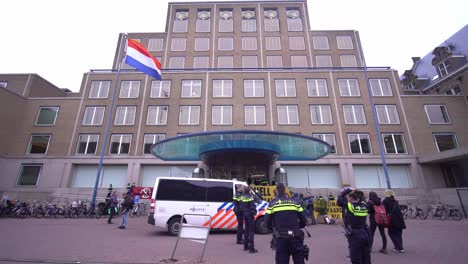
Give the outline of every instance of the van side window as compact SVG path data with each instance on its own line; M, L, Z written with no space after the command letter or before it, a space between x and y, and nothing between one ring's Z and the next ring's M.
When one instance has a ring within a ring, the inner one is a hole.
M233 200L233 183L229 182L206 181L207 189L207 201L210 202L232 202Z
M206 190L204 185L205 181L178 180L177 180L160 179L157 192L156 200L182 201L205 201ZM232 200L232 186L229 192Z

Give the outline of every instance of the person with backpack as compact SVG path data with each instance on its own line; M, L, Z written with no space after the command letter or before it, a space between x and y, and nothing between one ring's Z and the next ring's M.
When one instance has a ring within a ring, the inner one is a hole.
M124 193L126 194L123 194L124 198L124 200L121 204L123 210L122 213L122 224L117 228L122 229L126 229L127 222L129 211L130 213L133 208L134 204L134 200L132 199L132 195L128 193Z
M370 249L372 250L373 241L375 232L377 227L382 238L382 248L378 251L384 254L388 254L386 249L387 245L387 239L385 233L385 227L387 227L387 216L385 208L381 201L381 198L374 192L370 192L369 195L368 205L369 221L370 225L369 236Z
M390 221L388 229L388 233L394 245L393 252L404 253L405 251L403 247L403 243L402 236L403 229L406 229L406 225L398 202L396 201L393 190L388 190L384 193L387 197L382 201L388 216L389 214Z
M113 216L117 213L117 208L118 202L117 197L117 193L118 192L114 191L113 192L109 199L109 210L108 208L109 217L107 222L108 224L112 224L112 220Z

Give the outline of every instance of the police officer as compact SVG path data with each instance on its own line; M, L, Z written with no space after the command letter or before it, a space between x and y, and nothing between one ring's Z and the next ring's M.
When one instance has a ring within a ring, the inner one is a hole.
M371 264L370 252L369 235L368 229L366 224L366 220L368 213L368 207L366 203L359 198L359 191L355 190L347 195L348 204L348 209L346 212L347 223L346 230L346 236L347 236L349 245L351 262L354 264Z
M289 263L289 259L291 255L295 264L299 264L304 263L305 252L304 251L304 234L300 229L306 226L307 221L303 213L303 209L300 204L299 204L291 198L286 197L285 188L284 183L278 183L276 188L277 196L270 202L265 215L265 222L268 228L273 231L276 241L276 254L275 258L277 264Z
M256 208L254 197L251 193L251 187L243 187L244 192L241 197L241 201L240 205L243 216L245 223L244 249L249 251L249 253L256 253L259 251L254 248L254 217L257 213Z
M244 186L240 184L236 185L236 191L233 197L234 210L235 216L236 214L236 219L238 223L237 228L237 244L244 244L243 235L244 232L243 223L244 220L242 211L240 205Z

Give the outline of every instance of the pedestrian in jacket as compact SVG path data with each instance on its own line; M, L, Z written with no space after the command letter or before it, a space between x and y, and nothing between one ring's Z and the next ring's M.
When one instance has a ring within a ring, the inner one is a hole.
M122 224L117 228L122 229L126 229L128 215L131 211L132 210L134 205L134 201L131 194L125 193L127 194L123 194L124 200L121 204L122 210Z
M385 193L387 197L383 200L383 204L385 208L388 215L390 215L390 225L388 229L388 233L394 245L393 251L395 252L404 253L405 251L403 247L403 243L402 236L403 229L406 229L406 225L399 204L396 200L394 194L393 190L387 190Z
M118 202L117 197L117 193L118 192L114 191L113 192L109 199L110 200L109 211L109 217L107 222L108 224L112 224L112 218L117 212L117 208Z
M388 253L386 249L387 243L387 239L385 233L385 228L386 227L377 225L375 218L375 213L374 206L378 206L382 205L381 198L374 192L370 192L369 195L368 205L369 213L369 221L370 225L369 236L370 248L372 249L373 242L376 229L378 227L382 240L382 248L378 251L384 254Z

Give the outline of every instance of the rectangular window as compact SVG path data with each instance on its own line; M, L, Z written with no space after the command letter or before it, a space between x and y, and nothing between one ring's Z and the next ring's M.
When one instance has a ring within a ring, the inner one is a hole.
M232 51L233 49L233 38L231 37L222 37L218 39L218 50L221 51Z
M165 138L165 134L145 134L144 137L143 154L151 154L151 146L160 141L164 140Z
M366 120L364 112L363 105L343 105L343 110L346 124L366 124Z
M340 93L340 96L347 97L358 97L360 96L360 92L359 85L357 79L339 79L338 81Z
M202 38L199 37L195 38L194 50L197 51L209 51L210 43L210 38Z
M148 50L151 51L161 51L163 50L163 46L164 40L163 38L151 38L150 40L149 38Z
M111 136L110 149L110 154L129 154L130 147L132 136L131 134L114 134Z
M451 121L450 121L448 113L446 108L445 105L425 105L425 111L428 118L430 124L450 124Z
M185 66L185 57L170 57L169 60L169 69L183 69Z
M289 39L289 46L290 50L305 50L305 41L303 36L293 36L295 37L290 36Z
M280 55L274 55L270 56L267 56L267 67L270 68L281 68L283 67L282 56Z
M134 125L134 123L136 112L136 106L118 106L116 109L116 114L114 122L114 125Z
M233 81L231 80L213 80L213 96L214 98L219 97L232 97L232 87Z
M233 68L233 56L218 56L218 68Z
M27 150L27 154L46 154L47 152L51 136L49 135L42 134L39 134L35 135L31 135L29 145Z
M383 142L385 146L386 152L388 154L406 154L407 152L404 139L403 134L399 133L395 134L396 133L383 133L382 136Z
M387 79L369 79L370 83L373 97L374 96L393 96L392 91L389 80Z
M287 22L288 30L289 32L293 32L302 31L303 29L302 24L302 20L300 16L300 13L298 8L287 8L286 14L287 16Z
M102 125L103 120L104 116L105 107L86 107L85 110L82 125Z
M307 57L305 56L300 56L292 55L291 58L291 65L293 68L304 67L308 67L307 61Z
M265 110L265 106L261 106L255 105L257 106L250 105L252 106L246 106L244 107L245 121L245 125L265 125L266 123Z
M200 110L200 106L180 106L179 125L199 125Z
M278 14L276 9L265 9L264 12L264 30L267 32L278 32L279 30L279 23Z
M37 184L42 168L42 164L22 164L20 170L19 176L17 181L17 185L26 186L37 186Z
M196 32L210 32L210 28L211 20L210 21L211 14L210 9L199 9L198 12L198 14L196 22Z
M278 120L278 124L283 125L295 125L299 124L298 107L295 105L279 105L278 107L277 105Z
M340 55L341 65L343 67L357 67L357 63L356 56L354 55Z
M253 55L251 56L242 56L242 68L258 68L258 57Z
M333 124L331 109L330 105L310 105L310 109L311 119L312 124Z
M175 19L173 25L173 32L176 33L182 33L187 32L188 26L188 18L189 12L188 14L188 9L179 9L181 10L176 10Z
M433 134L438 151L440 152L457 148L459 147L458 144L456 136L454 133L433 133Z
M375 105L379 124L400 124L399 116L397 110L396 105Z
M220 9L219 20L219 32L233 32L233 10L231 9L222 9L221 11Z
M189 179L183 180L161 179L158 186L159 190L156 196L156 200L163 201L179 201L202 202L207 202L206 195L207 191L205 181L198 181Z
M171 47L171 51L186 51L186 38L172 38Z
M182 90L181 97L184 98L200 98L201 96L201 80L183 80L182 83Z
M91 84L90 92L89 93L89 98L107 98L110 85L111 82L109 81L92 81Z
M215 125L232 125L232 106L212 106L212 124Z
M242 32L256 32L256 24L255 9L244 9L243 7L242 12Z
M257 38L255 37L242 37L242 50L257 50Z
M437 65L438 71L439 69L440 77L443 77L449 74L449 69L448 71L449 66L448 61L444 61Z
M328 94L327 83L326 79L307 79L307 84L308 96L311 97L328 97Z
M330 133L320 134L315 134L315 132L312 136L315 138L317 138L327 143L331 146L331 150L330 153L335 154L337 153L336 148L336 143L335 134Z
M76 154L96 154L97 146L98 146L99 136L98 134L83 134L79 136L78 142L76 150Z
M336 37L338 49L353 49L353 45L352 38L351 36L338 36Z
M327 36L314 36L312 37L314 49L317 50L327 50L329 49L329 45L328 38Z
M370 154L372 153L370 139L369 134L348 134L348 138L350 145L351 153L354 154Z
M193 59L193 68L196 69L204 69L209 68L209 57L207 56L195 56Z
M41 126L51 126L55 125L57 114L58 116L59 107L40 107L39 110L36 120L36 125Z
M170 97L171 81L169 80L166 80L162 81L152 81L151 86L150 98L168 98Z
M119 98L137 98L139 97L140 81L122 81L121 84L121 86Z
M266 50L281 50L281 38L279 37L265 37L265 40Z
M168 110L168 106L148 106L148 110L147 117L146 125L165 125L167 124Z
M317 55L315 56L316 62L316 66L319 67L332 67L332 60L331 55Z
M262 80L244 80L244 97L264 97L264 81Z
M293 79L277 79L276 81L275 79L276 93L276 97L296 97L296 93L295 80Z

